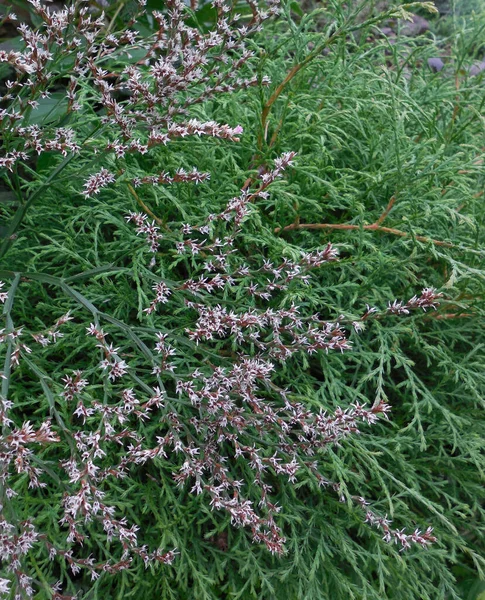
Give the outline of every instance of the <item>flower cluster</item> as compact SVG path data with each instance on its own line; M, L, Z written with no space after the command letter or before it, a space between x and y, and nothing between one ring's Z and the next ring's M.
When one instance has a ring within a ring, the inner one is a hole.
M377 515L371 510L367 508L369 503L364 498L360 497L355 499L357 503L366 511L365 521L384 533L383 539L389 543L393 542L401 545L401 551L411 548L411 544L418 544L423 547L427 547L438 540L432 535L433 527L428 527L424 533L417 529L411 534L406 533L404 529L399 530L390 528L391 522L386 515L383 517Z
M5 303L8 298L8 294L9 293L0 291L0 301L1 303ZM1 291L5 284L4 282L0 282L0 289Z
M138 525L122 515L111 484L129 478L131 469L170 460L174 484L206 497L211 509L226 512L234 526L248 529L253 541L264 544L271 553L283 554L285 538L277 517L281 510L275 500L277 486L296 483L309 473L319 485L339 493L339 484L322 476L321 455L389 414L390 406L384 401L316 409L290 388L282 387L278 373L293 362L320 354L351 351L351 331L360 332L365 320L437 308L441 294L429 287L406 303L394 301L383 312L371 307L349 325L344 317L328 319L287 300L288 292L311 285L311 272L338 261L338 252L331 244L295 257L255 259L240 246L240 234L257 198L267 199L270 185L292 165L296 153L288 152L260 170L259 177L199 225L182 224L169 251L191 266L173 282L152 271L152 298L144 312L146 326L140 335L127 325L125 339L112 338L113 332L98 322L107 316L97 311L85 333L92 349L92 369L70 371L52 385L58 387L55 400L42 374L42 389L49 394L50 417L36 428L29 419L17 425L16 407L8 397L11 370L23 361L32 370L32 349L23 343L23 330L8 323L0 332L0 344L7 348L0 409L0 558L5 562L8 579L0 579L0 594L7 594L14 585L16 598L33 598L33 578L24 571L22 562L31 548L43 545L50 558L63 561L74 575L85 569L94 581L103 572L114 574L128 569L138 559L147 567L174 561L178 551L147 547ZM185 136L209 136L237 142L243 128L193 118L192 107L217 95L258 84L258 78L241 76L252 55L245 40L278 9L278 1L268 0L263 10L254 0L247 0L252 15L242 23L231 2L213 0L218 20L208 34L188 24L183 0L166 0L166 12L153 12L157 28L149 39L142 39L131 22L122 32L107 34L104 16L95 18L80 1L61 11L50 11L37 0L28 0L44 25L37 32L24 25L18 28L26 49L0 53L0 61L9 64L18 76L7 84L7 94L1 97L0 126L11 132L0 166L12 171L18 163L47 151L62 155L96 153L106 162L84 182L84 196L90 197L115 182L118 173L131 180L123 168L114 173L108 166L132 153L143 154ZM73 128L32 125L29 120L43 100L50 96L63 64L72 63L66 110L74 122L86 101L103 107L99 125L104 134L81 142ZM59 526L66 536L62 547L37 530L34 522L17 519L5 509L20 475L32 489L44 489L49 478L61 493ZM356 498L366 522L382 532L385 542L398 542L404 550L414 543L426 547L435 540L430 529L411 533L391 528L389 520L374 513L363 498ZM156 221L137 211L126 216L154 256L167 241ZM131 179L133 186L208 181L209 173L179 169L173 175L167 172ZM106 560L76 555L93 531L101 531L109 548ZM60 327L73 318L68 312L46 331L31 333L39 353L62 338ZM141 59L116 72L117 57L134 50L144 53ZM54 469L34 452L38 446L57 449ZM185 326L177 330L166 321L172 310L184 310ZM52 584L52 598L65 600L63 581ZM0 291L0 302L5 303L9 294Z
M0 51L0 61L13 69L16 78L7 81L7 93L0 97L0 127L9 131L5 153L0 159L0 166L12 171L17 163L29 161L32 154L37 156L44 152L57 152L64 156L97 153L106 164L85 180L83 194L89 198L116 180L116 174L106 167L129 154L145 154L153 148L187 136L208 136L238 142L243 127L210 121L202 122L190 114L193 107L218 95L269 82L266 77L243 76L246 65L254 55L248 47L247 38L259 30L263 21L278 12L278 1L270 0L262 9L259 3L249 0L252 17L243 21L230 2L219 0L212 2L218 16L214 27L207 33L188 23L186 6L183 0L167 0L165 12L152 12L155 29L150 37L143 37L136 31L136 19L146 13L145 2L139 1L139 13L119 32L107 33L104 13L97 17L79 0L63 10L50 10L37 0L28 0L42 25L37 31L24 24L17 28L25 46L23 51ZM72 123L70 127L32 124L44 101L52 96L61 77L69 77L64 117ZM166 172L132 179L134 187L146 184L156 185L191 181L199 184L209 176L194 169L189 172L179 168L173 175ZM82 113L86 101L103 109L103 116L97 116L93 135L81 140L75 124L79 118L86 124L88 116ZM143 55L137 62L118 67L118 58L132 54ZM63 65L70 65L69 71L63 72Z
M429 308L436 310L439 303L439 299L442 297L442 294L437 292L434 288L425 288L422 292L420 296L413 296L410 300L405 303L401 301L396 300L389 304L388 307L387 312L391 314L409 314L411 310L419 308L423 309L425 311Z
M141 463L173 454L182 454L183 462L174 480L181 486L188 484L193 494L208 494L212 508L228 511L233 525L250 528L254 542L264 543L271 552L283 553L285 539L275 519L280 509L272 500L273 484L269 481L276 476L295 482L301 473L311 471L319 483L338 491L339 487L322 477L315 456L329 445L339 445L347 436L359 433L363 424L372 425L381 417L387 418L391 406L380 400L369 407L356 402L347 408L338 407L331 413L321 410L316 412L294 398L291 390L280 388L275 382L278 367L300 354L351 350L345 321L326 321L319 315L306 315L295 303L286 308L277 304L291 286L310 284L310 271L337 260L337 252L330 244L318 251L302 253L298 261L286 259L278 263L265 259L260 266L242 257L238 245L238 236L255 198L267 195L267 187L291 164L294 157L293 152L276 160L274 169L262 172L255 191L244 190L219 213L210 215L204 224L197 226L183 225L180 232L183 240L176 243L176 252L190 254L194 268L192 276L179 283L160 281L153 286L156 294L146 311L149 315L184 294L186 306L194 315L194 325L183 332L203 352L209 350L220 355L219 364L201 365L184 373L169 361L177 352L167 346L168 334L159 334L157 347L164 357L162 366L154 365L153 374L175 378L175 389L181 403L177 408L177 399L165 397L161 427L169 432L159 437L155 447L144 448L142 438L129 452L129 460ZM385 541L400 539L404 549L412 542L423 544L433 541L430 532L409 535L386 528ZM427 288L419 298L414 296L406 305L406 310L436 307L440 294ZM142 213L130 213L127 219L137 225L137 233L152 243L147 231L154 228ZM355 331L369 317L381 318L390 313L407 313L368 307L360 320L351 323ZM252 308L228 308L227 299L240 297L241 290L255 303ZM368 518L371 512L367 510L367 523L382 528L381 520ZM252 474L250 483L244 473L249 468ZM187 400L193 411L187 412Z
M69 321L73 319L69 312L57 319L53 326L43 332L35 334L31 334L34 340L42 346L44 347L50 344L55 342L59 339L65 335L58 329L63 325Z
M21 352L28 354L32 352L31 348L21 341L23 334L23 328L16 329L12 329L8 331L3 327L0 331L0 344L7 342L11 343L10 362L10 368L14 368L19 366L19 361Z

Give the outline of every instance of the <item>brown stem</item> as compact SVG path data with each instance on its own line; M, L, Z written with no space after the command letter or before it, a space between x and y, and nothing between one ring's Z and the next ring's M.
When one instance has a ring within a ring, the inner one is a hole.
M128 183L127 185L130 192L135 198L137 202L147 214L153 218L157 223L167 229L167 227L164 222L153 213L150 209L140 198L131 184Z
M375 223L377 226L381 225L391 210L394 204L396 199L395 196L392 196L389 201L388 205L384 211Z
M244 191L250 187L255 180L256 179L252 177L248 177L250 178L247 178L244 184L243 183L242 191Z
M272 148L273 146L276 142L279 134L282 128L284 121L284 119L285 115L283 114L272 136L269 144L269 148Z
M323 229L334 230L358 230L362 229L368 231L375 231L392 234L401 237L410 237L410 234L394 228L385 227L381 225L392 209L396 200L396 196L392 196L387 206L376 222L370 225L334 224L303 224L299 222L299 217L296 218L294 223L288 226L275 228L274 232L278 233L283 231L287 231L301 229L308 229L319 230ZM418 235L414 238L425 243L431 242L435 245L447 247L454 247L453 243L433 239Z
M424 318L445 319L468 318L472 318L478 316L472 313L430 313Z
M286 87L292 80L296 76L299 71L321 54L323 50L331 45L342 35L347 31L349 33L357 30L367 25L378 23L382 19L387 16L392 16L392 10L377 17L363 22L356 26L351 26L352 21L356 18L361 11L360 7L350 18L346 25L347 29L342 25L335 30L328 38L324 39L322 43L316 45L314 49L299 63L292 67L282 82L277 87L272 94L263 107L261 118L261 132L258 138L258 147L261 150L263 144L267 121L271 108Z
M283 81L279 84L263 107L261 115L261 131L258 138L258 147L261 150L263 144L267 123L268 116L273 105L286 87L298 73L302 69L315 58L327 47L334 43L338 37L342 32L342 28L339 28L327 39L322 43L317 45L305 58L302 62L295 65L289 71Z
M385 227L381 226L376 223L369 225L333 224L300 224L294 223L284 227L278 227L274 229L275 233L286 231L301 229L318 230L357 230L376 231L390 234L402 237L409 238L410 234L394 228ZM427 237L417 235L413 237L419 241L427 243L430 242L437 246L450 247L455 247L452 243L439 240L435 240Z
M303 62L293 66L286 76L284 80L279 84L263 107L261 118L261 132L258 141L258 146L261 150L264 138L264 133L266 129L266 123L272 106L288 84L309 60L304 60Z

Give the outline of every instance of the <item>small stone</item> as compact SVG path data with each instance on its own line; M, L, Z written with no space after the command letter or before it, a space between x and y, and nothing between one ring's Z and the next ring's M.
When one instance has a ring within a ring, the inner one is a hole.
M413 37L424 34L429 30L430 26L429 22L421 16L417 15L413 15L412 21L406 21L402 26L400 32L403 35L409 37Z
M392 35L395 33L393 29L390 27L383 27L379 30L382 34L387 36Z
M441 71L443 69L444 65L443 61L438 57L428 58L428 65L432 71L437 72Z
M485 71L485 61L480 62L480 63L472 65L469 70L469 75L471 76L475 76Z

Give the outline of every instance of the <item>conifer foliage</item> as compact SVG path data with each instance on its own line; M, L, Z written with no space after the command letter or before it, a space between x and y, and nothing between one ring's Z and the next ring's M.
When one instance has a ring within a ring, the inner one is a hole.
M0 64L7 68L0 103L2 206L1 326L0 595L6 598L88 598L133 596L147 598L460 598L477 584L483 565L480 437L483 433L483 250L479 204L483 179L480 111L482 76L467 78L459 64L472 52L474 36L465 30L455 47L455 78L422 72L423 61L433 49L430 40L391 44L377 35L375 25L410 16L410 10L432 9L430 2L401 5L377 16L333 1L308 14L291 2L166 1L156 9L148 2L119 3L102 13L94 3L78 1L55 11L39 0L29 0L35 25L20 24L11 11L3 21L18 28L18 49L0 50Z

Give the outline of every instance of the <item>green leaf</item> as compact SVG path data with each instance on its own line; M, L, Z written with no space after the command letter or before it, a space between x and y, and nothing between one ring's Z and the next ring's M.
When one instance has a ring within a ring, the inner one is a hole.
M293 1L295 2L291 2L290 6L292 11L301 17L303 17L305 13L304 12L298 3L299 2Z
M54 92L47 98L43 98L39 99L37 108L33 109L28 118L28 124L43 125L54 123L59 120L67 114L67 110L68 102L65 93L61 92Z

